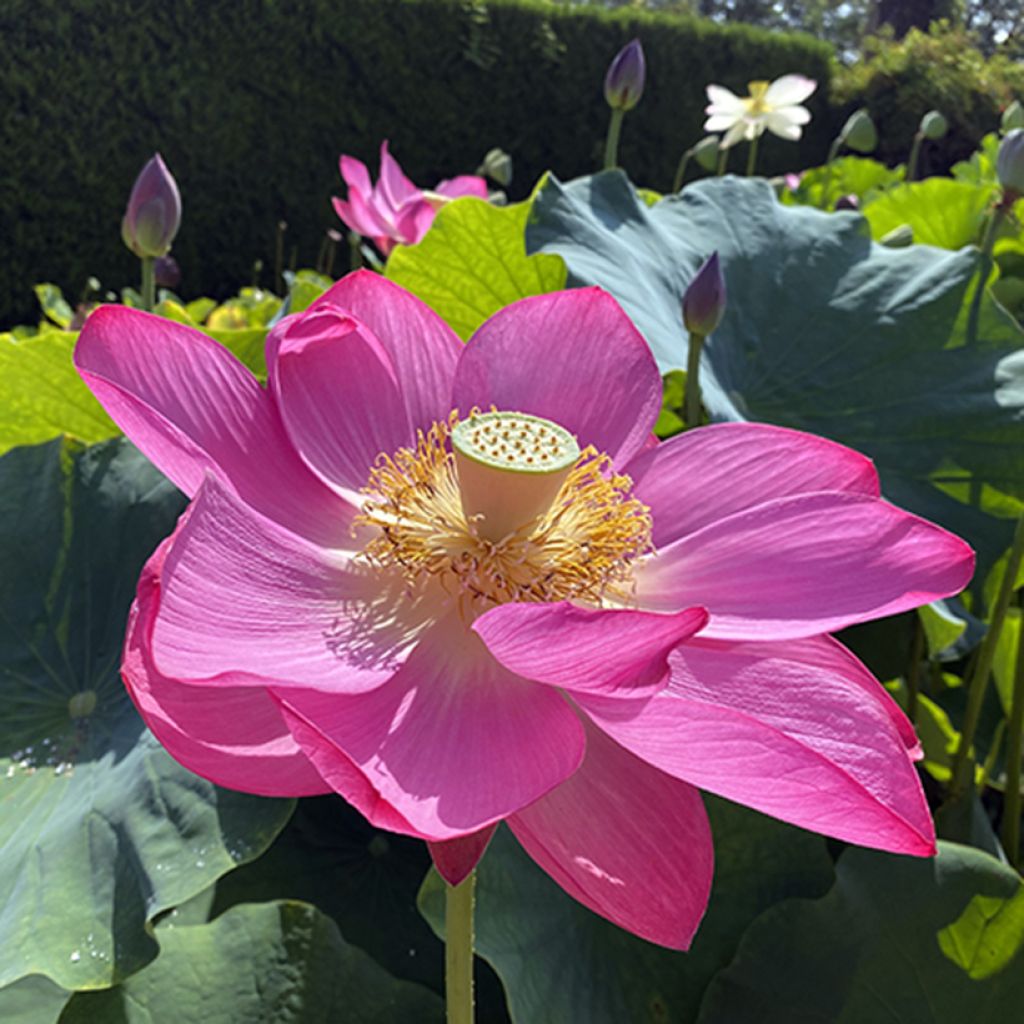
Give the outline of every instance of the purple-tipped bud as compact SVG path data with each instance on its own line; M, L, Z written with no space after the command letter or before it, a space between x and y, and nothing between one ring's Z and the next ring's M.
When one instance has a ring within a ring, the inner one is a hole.
M856 194L850 193L839 198L835 205L835 211L855 211L859 210L859 198Z
M1002 140L998 151L996 168L999 181L1005 191L1014 195L1024 194L1024 129L1018 128L1008 132Z
M706 337L716 330L720 323L726 307L726 290L725 281L721 271L718 255L715 251L702 265L688 286L683 299L683 318L685 327L690 333Z
M606 74L604 86L605 98L611 108L628 111L637 105L642 95L645 82L646 67L643 49L639 40L634 38L616 56L611 63Z
M177 184L159 154L155 154L144 166L134 184L122 223L122 237L127 247L140 258L166 256L180 227L181 215L181 200Z
M181 269L173 256L168 255L154 259L154 281L157 286L174 290L181 282Z

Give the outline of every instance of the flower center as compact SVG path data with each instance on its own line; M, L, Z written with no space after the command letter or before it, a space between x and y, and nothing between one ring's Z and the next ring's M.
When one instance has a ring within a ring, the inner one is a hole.
M748 83L749 96L743 100L747 107L748 114L755 116L768 113L770 109L765 99L770 83L766 81L755 81Z
M629 600L633 562L651 550L651 520L648 508L630 495L631 479L613 472L609 457L589 447L581 451L574 437L559 424L523 413L475 410L461 421L456 413L418 436L417 447L379 456L365 488L361 522L378 529L361 554L372 566L398 569L415 585L434 577L451 593L485 603L574 600L596 605Z

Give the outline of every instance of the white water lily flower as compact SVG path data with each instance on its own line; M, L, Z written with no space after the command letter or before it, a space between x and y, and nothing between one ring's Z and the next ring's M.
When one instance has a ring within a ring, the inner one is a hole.
M817 88L817 82L802 75L788 74L772 82L756 81L749 83L750 96L741 98L722 86L709 85L706 90L709 102L704 130L711 132L726 132L720 147L727 148L744 139L751 142L767 130L785 139L796 140L800 138L803 125L810 121L810 112L801 105Z

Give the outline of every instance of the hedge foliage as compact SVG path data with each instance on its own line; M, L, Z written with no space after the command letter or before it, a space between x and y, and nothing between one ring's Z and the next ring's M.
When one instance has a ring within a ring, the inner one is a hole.
M1024 100L1024 65L999 56L986 60L962 30L949 28L948 23L936 22L928 34L914 29L898 42L881 38L869 40L864 60L837 75L833 89L835 101L846 113L862 105L868 109L879 130L879 148L872 156L891 165L905 160L922 116L930 109L939 109L949 121L949 131L944 139L923 145L920 175L944 173L956 162L968 158L985 134L998 129L1002 112L1015 97Z
M336 158L342 150L375 163L379 139L386 138L411 177L425 185L450 174L473 171L486 149L500 144L515 158L514 196L523 194L546 167L566 178L595 168L607 122L601 82L610 57L635 34L642 39L649 62L648 93L625 123L620 158L643 184L667 189L680 151L700 138L706 82L743 89L748 79L799 71L823 82L811 105L816 118L800 146L769 138L762 149L761 169L774 172L820 162L830 138L827 108L830 50L817 40L642 12L567 9L537 0L179 0L6 0L0 7L0 31L8 58L0 67L0 324L9 324L31 313L33 283L53 279L74 297L91 273L109 287L134 282L138 268L119 240L119 222L134 175L155 149L161 151L181 186L185 222L173 250L183 269L182 294L222 293L248 280L256 257L272 265L277 222L287 220L286 263L295 244L300 264L314 261L326 228L337 225L328 198L341 190Z

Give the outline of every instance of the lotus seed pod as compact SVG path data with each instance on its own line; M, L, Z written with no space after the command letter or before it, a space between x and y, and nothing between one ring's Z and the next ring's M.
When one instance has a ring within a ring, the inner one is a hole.
M853 113L846 122L842 130L840 137L845 146L857 152L866 154L872 152L876 147L878 139L876 127L872 119L866 110L862 109Z
M945 136L948 130L948 122L942 113L936 110L931 110L924 115L921 121L919 129L923 137L933 141L941 139Z
M606 74L604 86L605 98L611 108L627 111L636 106L642 95L644 89L646 69L643 49L638 39L634 39L623 48L612 61Z
M996 167L998 179L1004 190L1017 194L1024 194L1024 129L1017 128L1012 130L1003 138L998 151Z
M494 147L487 152L482 161L477 173L487 177L502 187L508 187L512 180L513 168L512 157L500 147Z
M1015 129L1020 129L1024 128L1024 107L1018 100L1013 100L1004 111L1001 118L1001 132L1005 134Z
M692 154L694 159L700 167L707 171L714 171L717 166L720 144L720 139L718 135L709 135L698 142L692 149Z

